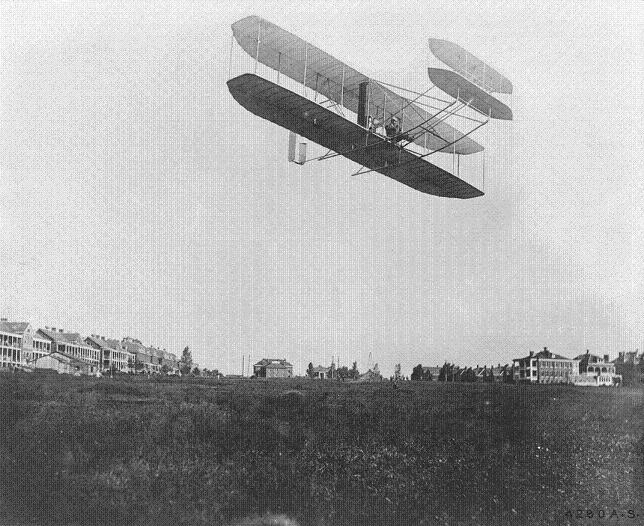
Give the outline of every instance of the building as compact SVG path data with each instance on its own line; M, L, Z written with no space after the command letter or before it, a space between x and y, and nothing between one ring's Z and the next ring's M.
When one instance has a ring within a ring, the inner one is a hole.
M429 366L422 366L422 364L418 364L412 371L410 376L411 380L416 381L437 381L441 370L440 366L435 367Z
M142 344L141 340L129 337L124 337L121 342L126 351L132 355L134 364L132 373L149 373L153 372L152 357L148 348Z
M121 343L126 352L130 353L133 358L134 368L134 372L138 373L159 374L163 372L176 373L179 369L179 361L177 356L162 349L152 346L144 346L140 340L129 337L124 337Z
M619 352L618 357L611 362L615 367L615 373L621 376L624 385L631 385L639 383L644 383L644 353L638 356L638 352L637 350L633 352Z
M34 333L32 351L30 356L28 357L27 362L29 364L42 357L47 355L51 353L51 340L41 335L39 335L37 331Z
M573 383L575 377L578 376L579 366L579 361L575 359L570 359L553 353L544 346L544 349L536 354L531 351L527 357L513 359L513 365L515 369L515 381L525 383Z
M579 361L579 368L578 375L574 380L575 385L594 386L608 386L619 385L621 382L621 376L616 374L615 369L615 364L611 363L607 354L603 358L597 355L591 354L588 349L585 354L578 355L575 359Z
M133 355L127 351L120 341L115 339L110 339L94 334L85 338L85 342L90 346L100 351L101 355L101 366L103 371L118 371L124 373L129 372L134 359Z
M293 366L284 359L268 359L264 358L254 365L253 370L255 376L261 378L291 378L293 375Z
M85 375L100 375L99 366L93 365L87 362L58 351L55 351L47 355L37 357L33 362L32 367L36 370L48 370L55 371L60 374L71 374L76 376Z
M7 318L0 318L0 368L5 369L13 368L25 365L31 357L33 346L33 331L29 322L9 322Z
M45 327L45 329L38 329L36 335L39 339L44 340L49 342L50 352L63 354L69 357L77 359L90 365L93 370L97 371L101 369L102 358L100 350L90 346L84 341L78 333L69 333L61 329Z
M311 378L316 379L337 379L337 374L336 367L333 361L329 367L319 366L313 368L311 372Z

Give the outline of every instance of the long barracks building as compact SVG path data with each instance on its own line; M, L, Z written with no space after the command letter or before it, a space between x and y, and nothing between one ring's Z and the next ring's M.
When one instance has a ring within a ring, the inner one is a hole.
M12 322L5 318L0 318L0 369L8 369L24 367L33 370L41 359L55 353L59 356L67 357L73 360L87 365L87 370L91 372L105 371L118 371L124 373L149 373L174 372L178 371L179 361L176 355L160 348L144 346L139 340L127 337L122 340L112 339L97 335L92 335L83 339L80 334L53 327L34 330L29 322Z

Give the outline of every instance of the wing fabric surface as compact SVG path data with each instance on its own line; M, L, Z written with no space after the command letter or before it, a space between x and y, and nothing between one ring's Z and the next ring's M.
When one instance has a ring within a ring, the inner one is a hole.
M300 95L256 75L244 74L228 81L227 85L233 97L245 108L256 115L296 133L324 147L339 153L353 161L383 174L421 192L439 196L465 199L482 196L483 192L459 178L406 150L367 131L360 126Z
M403 129L413 129L420 133L413 142L430 150L439 150L456 139L460 139L455 145L455 153L466 155L482 151L482 146L445 122L427 123L428 129L433 126L432 133L422 133L418 126L432 118L432 114L389 89L293 34L268 21L256 16L250 16L235 22L232 26L234 37L243 50L259 62L316 91L323 96L355 113L358 113L359 86L363 83L369 83L369 98L368 105L370 114L387 119L393 115L402 116Z
M437 68L428 68L428 75L431 82L444 92L454 98L462 100L483 114L495 119L512 120L513 115L511 109L506 105L473 83L453 71Z
M511 94L513 90L513 86L510 80L460 46L454 43L445 40L429 38L429 47L434 56L449 67L475 83L481 86L488 91L499 93Z

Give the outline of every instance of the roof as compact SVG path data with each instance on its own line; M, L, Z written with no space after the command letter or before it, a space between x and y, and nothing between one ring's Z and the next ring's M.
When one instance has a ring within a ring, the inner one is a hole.
M549 359L564 360L568 360L572 361L573 359L565 357L564 356L553 353L550 351L545 349L533 355L541 359Z
M75 365L80 366L89 367L91 365L77 358L61 352L56 351L42 356L35 357L33 361L36 362L44 358L50 357L55 359L61 362Z
M0 321L0 332L3 332L13 334L20 335L24 334L27 329L30 325L28 322L18 322Z
M293 366L284 359L272 358L264 358L255 364L255 366L266 366L270 364L274 364L278 363L281 364L285 364L291 367Z
M234 23L232 27L234 37L243 50L261 63L286 76L315 90L323 96L345 107L354 113L358 113L359 86L365 83L369 85L369 106L374 109L375 116L380 118L379 108L383 110L382 119L387 120L386 110L389 115L402 114L405 129L415 128L432 118L432 114L351 67L324 51L297 36L258 16L248 16ZM432 131L421 134L414 142L431 150L438 150L444 146L446 141L440 138L461 138L463 134L438 118L437 122L426 125L432 127ZM456 153L465 155L482 151L483 147L468 137L464 137L455 144Z
M121 343L128 351L133 352L147 353L147 348L141 343L137 340L123 339Z
M42 333L51 339L59 343L71 344L88 347L88 345L81 337L79 333L69 333L57 331L53 331L48 329L38 329L38 332Z
M119 350L124 350L124 347L120 340L114 339L103 338L95 335L90 335L85 340L89 340L97 346L102 349Z
M576 360L559 355L552 352L546 349L541 351L521 358L515 358L514 361L522 360L535 359L547 359L566 360L571 361Z
M587 352L574 357L575 360L585 361L591 358L594 358L593 362L602 362L604 361L603 357Z
M342 152L343 156L371 170L376 171L421 192L438 196L464 199L482 196L483 192L461 179L407 149L401 149L398 145L364 129L360 126L324 107L281 86L253 74L244 74L228 81L229 90L238 103L251 112L335 152ZM359 148L355 145L366 145Z

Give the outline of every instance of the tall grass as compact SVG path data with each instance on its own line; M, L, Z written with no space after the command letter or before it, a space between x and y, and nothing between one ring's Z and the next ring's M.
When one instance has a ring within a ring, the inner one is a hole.
M644 494L642 463L644 446L642 390L532 386L408 383L396 390L389 384L355 385L295 380L281 382L121 378L112 380L19 374L0 377L0 522L48 524L233 524L245 517L283 514L304 525L512 524L562 523L566 510L599 506L622 509L640 508Z

